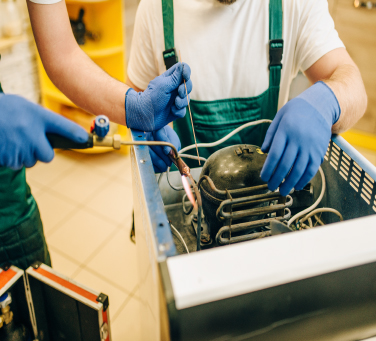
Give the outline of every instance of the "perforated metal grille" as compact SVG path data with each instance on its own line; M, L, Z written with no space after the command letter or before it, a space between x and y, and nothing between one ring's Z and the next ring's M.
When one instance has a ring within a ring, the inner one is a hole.
M335 143L331 140L328 149L325 156L325 160L329 162L332 167L336 170L343 179L347 181L350 185L360 196L368 205L372 206L372 208L376 213L376 190L375 181L345 152Z

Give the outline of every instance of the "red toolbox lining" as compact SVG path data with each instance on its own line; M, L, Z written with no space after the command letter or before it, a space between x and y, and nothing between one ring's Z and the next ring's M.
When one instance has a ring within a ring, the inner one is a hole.
M98 303L97 298L97 296L64 279L49 272L39 267L38 269L34 269L34 271L47 278L80 295L86 298L95 303Z
M0 289L4 287L17 273L13 270L11 269L6 270L8 271L2 271L0 274Z

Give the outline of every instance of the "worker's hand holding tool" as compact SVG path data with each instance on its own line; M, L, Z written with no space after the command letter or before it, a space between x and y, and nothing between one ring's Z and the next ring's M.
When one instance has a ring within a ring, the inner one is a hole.
M280 193L285 197L293 188L300 190L313 178L322 162L328 147L331 136L332 125L336 123L340 116L341 110L335 94L324 82L318 82L298 96L290 101L280 109L268 130L262 148L262 152L269 152L261 173L262 180L267 182L270 190L274 190L280 187Z
M177 119L185 116L186 110L188 103L184 83L185 79L188 93L192 92L192 82L190 79L191 71L189 66L184 63L177 63L161 75L152 80L145 91L141 92L137 92L131 88L126 93L125 105L126 113L126 125L130 128L148 132L158 130L165 126L169 123Z
M0 94L0 166L7 167L13 169L19 169L24 166L31 167L39 160L43 162L50 162L54 156L54 151L46 137L46 133L54 133L66 137L71 140L82 143L88 140L88 134L83 128L59 115L42 108L41 106L34 104L21 97L14 95Z
M171 166L172 162L168 155L170 153L171 147L165 146L150 146L149 150L155 172L158 173L166 172L167 168ZM178 151L181 149L181 144L179 138L174 130L170 126L166 126L162 128L153 132L146 133L146 139L149 141L161 141L168 142L174 145Z

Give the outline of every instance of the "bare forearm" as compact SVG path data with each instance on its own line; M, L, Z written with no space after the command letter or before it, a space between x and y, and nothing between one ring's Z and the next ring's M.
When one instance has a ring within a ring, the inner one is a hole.
M364 114L367 106L367 97L364 85L358 68L354 65L345 64L338 67L329 79L323 81L334 91L341 109L341 114L339 119L336 124L332 128L332 132L336 134L344 132L353 126Z
M116 80L108 75L101 69L79 48L78 48L70 54L66 60L50 61L47 58L43 61L46 71L52 81L74 104L95 115L105 115L109 117L111 121L125 125L125 105L124 107L125 94L129 87L123 83Z
M347 52L345 48L338 48L328 53L321 58L304 73L313 84L319 81L324 81L333 91L337 98L341 109L341 114L339 119L336 124L332 127L332 132L336 134L341 133L352 127L363 115L367 106L367 97L361 75L358 68Z
M105 114L113 121L121 124L125 124L125 109L124 104L126 91L129 87L111 77L96 65L79 47L74 38L64 0L51 5L45 5L37 4L27 1L31 22L36 43L45 69L49 77L56 86L70 99L77 105L87 111L96 115Z

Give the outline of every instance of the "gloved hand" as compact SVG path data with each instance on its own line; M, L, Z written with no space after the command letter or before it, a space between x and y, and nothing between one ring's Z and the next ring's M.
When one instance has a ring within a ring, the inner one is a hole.
M131 88L127 91L125 99L126 119L126 125L130 128L148 132L158 130L170 123L178 118L184 117L186 112L186 107L188 104L185 88L183 81L185 79L188 93L192 92L192 82L190 79L191 71L189 66L184 63L177 63L161 75L152 80L145 91L138 93Z
M274 190L280 187L280 193L285 196L294 188L300 190L313 178L322 162L328 147L331 136L332 125L338 121L341 111L337 98L331 89L323 82L318 82L281 108L268 129L264 142L261 148L263 152L269 152L261 173L262 180L267 182L270 190Z
M172 163L168 155L172 147L164 146L150 146L149 150L155 173L161 173L166 171L168 167L170 167ZM181 145L180 140L175 131L169 126L166 126L156 131L147 133L145 138L149 141L159 141L170 142L175 146L178 151L181 149Z
M83 128L61 116L47 110L38 105L32 103L21 97L14 95L0 94L0 166L8 167L15 170L24 167L32 167L39 160L43 162L50 162L54 156L54 152L49 142L46 137L46 133L55 133L77 142L86 142L88 139L88 134Z

